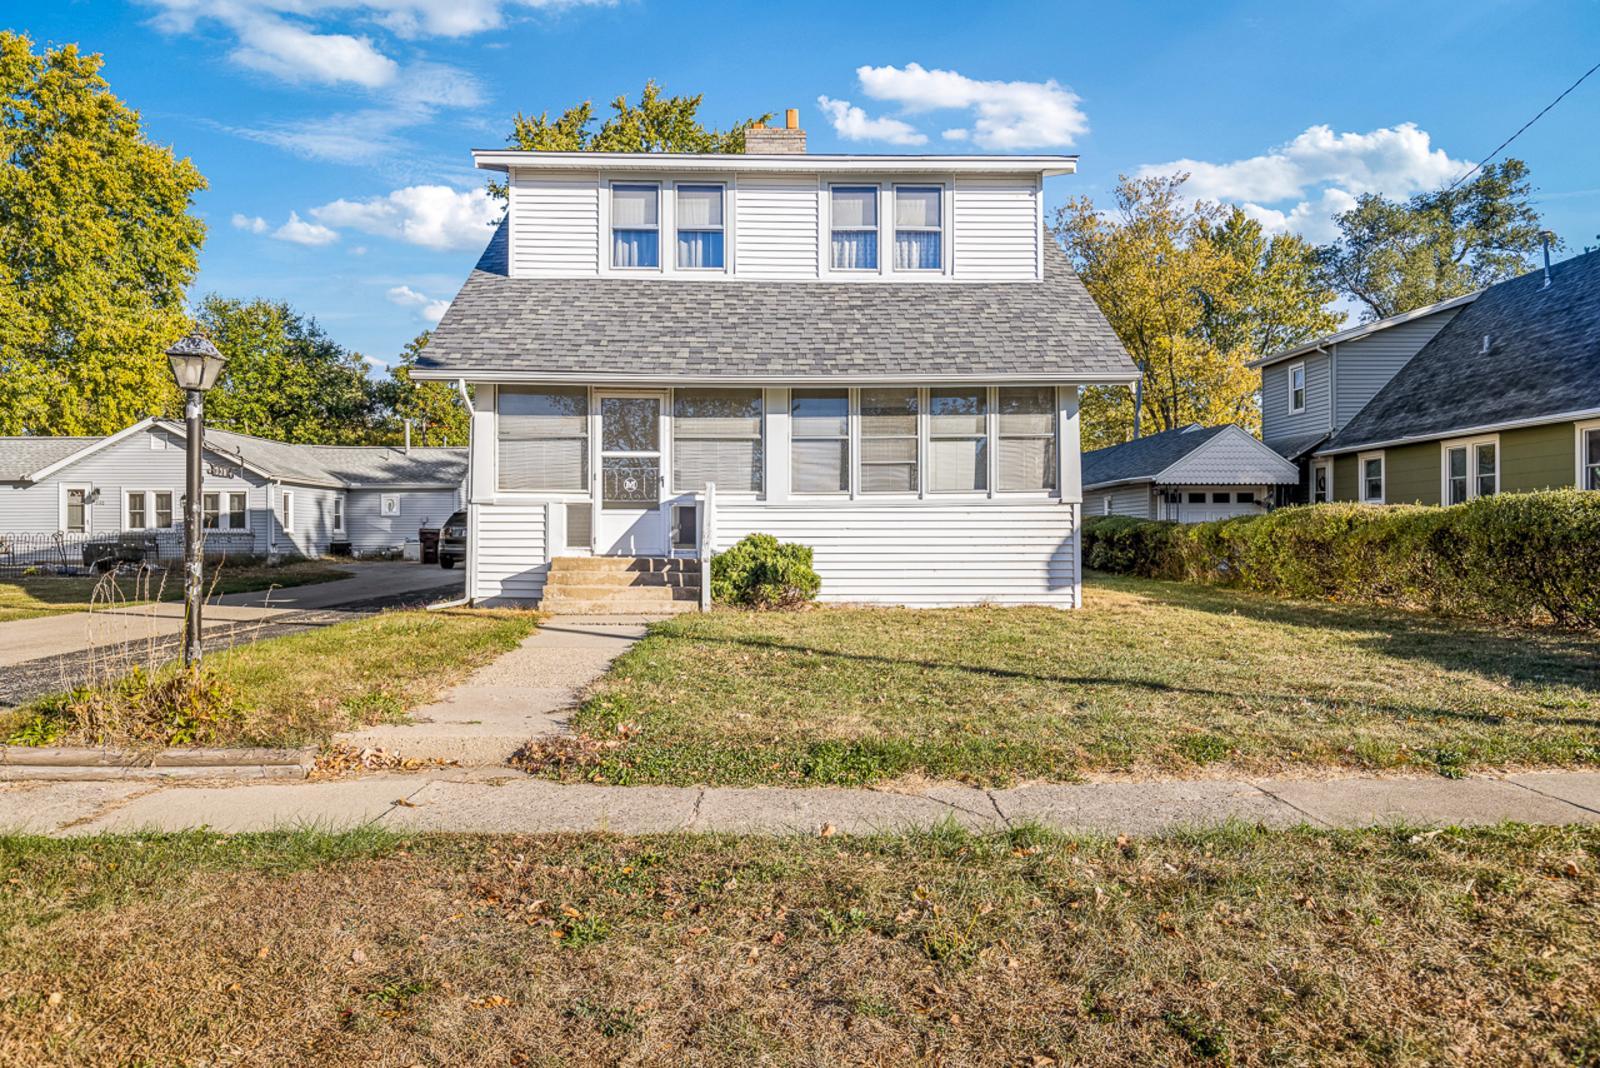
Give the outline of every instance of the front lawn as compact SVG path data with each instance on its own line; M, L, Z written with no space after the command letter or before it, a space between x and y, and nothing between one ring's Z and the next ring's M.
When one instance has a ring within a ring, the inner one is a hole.
M402 722L407 714L515 646L535 628L537 616L526 612L452 610L439 612L396 611L243 645L206 656L204 683L196 692L172 687L181 670L173 665L79 693L42 698L12 713L9 726L0 729L11 744L290 746L325 743L334 732L385 722Z
M0 1062L13 1065L186 1064L808 1065L925 1064L1017 1066L1191 1064L1594 1064L1600 1049L1600 828L1508 827L1462 831L1271 832L1240 828L1146 839L1065 838L1029 829L980 837L949 830L904 837L394 837L376 833L0 840Z
M34 575L0 580L0 622L64 613L103 609L156 600L182 601L182 567L175 566L163 572L73 576ZM225 565L217 571L206 569L206 591L208 596L258 591L278 587L285 588L349 578L349 572L310 560L277 566L253 565Z
M1291 602L1210 587L1095 576L1081 612L1026 607L929 610L822 608L796 613L715 612L665 621L615 665L573 719L580 739L534 751L531 767L548 775L626 783L859 784L916 776L991 784L1095 775L1261 774L1297 769L1422 767L1453 775L1481 767L1600 765L1600 638L1548 630L1502 629L1367 608Z

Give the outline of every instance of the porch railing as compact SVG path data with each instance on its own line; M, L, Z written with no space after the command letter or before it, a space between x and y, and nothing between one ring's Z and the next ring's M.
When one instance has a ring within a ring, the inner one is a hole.
M91 532L0 532L0 575L16 576L31 571L51 574L78 574L120 564L142 564L158 567L181 564L184 556L182 530L163 529L156 531L132 532L113 531ZM248 531L212 531L205 532L204 553L208 559L249 556L255 551L254 534Z

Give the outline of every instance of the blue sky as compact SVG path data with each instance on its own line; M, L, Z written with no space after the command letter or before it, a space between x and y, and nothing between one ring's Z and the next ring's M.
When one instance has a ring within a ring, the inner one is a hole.
M1491 150L1600 57L1600 3L1577 2L1149 3L707 3L466 0L3 0L4 24L44 43L72 43L105 54L112 88L142 112L150 135L192 158L211 183L197 204L210 226L195 292L279 298L316 317L338 341L382 363L439 315L478 254L487 206L467 150L502 145L512 114L635 93L649 76L673 92L704 92L706 118L717 125L797 105L813 151L1067 151L1081 155L1080 174L1050 181L1050 203L1078 194L1103 197L1120 172L1189 168L1197 194L1244 204L1267 224L1325 238L1329 213L1368 189L1399 197L1447 182ZM1600 240L1600 80L1598 72L1508 150L1529 162L1546 222L1576 251Z

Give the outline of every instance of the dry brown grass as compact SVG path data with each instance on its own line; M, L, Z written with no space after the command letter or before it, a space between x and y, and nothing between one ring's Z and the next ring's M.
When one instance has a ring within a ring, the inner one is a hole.
M1600 829L1510 828L1470 831L1271 832L1242 829L1121 842L1061 839L1031 829L982 838L955 832L871 839L556 836L500 839L297 835L0 842L0 1061L10 1064L762 1064L1125 1065L1161 1063L1593 1063L1600 1054Z

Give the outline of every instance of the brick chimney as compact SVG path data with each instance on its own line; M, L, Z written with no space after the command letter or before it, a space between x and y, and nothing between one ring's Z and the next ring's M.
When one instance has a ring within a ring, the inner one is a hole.
M785 126L780 129L757 124L747 130L745 138L745 150L747 154L804 154L806 150L806 134L799 126L799 113L797 108L788 108L785 114Z

